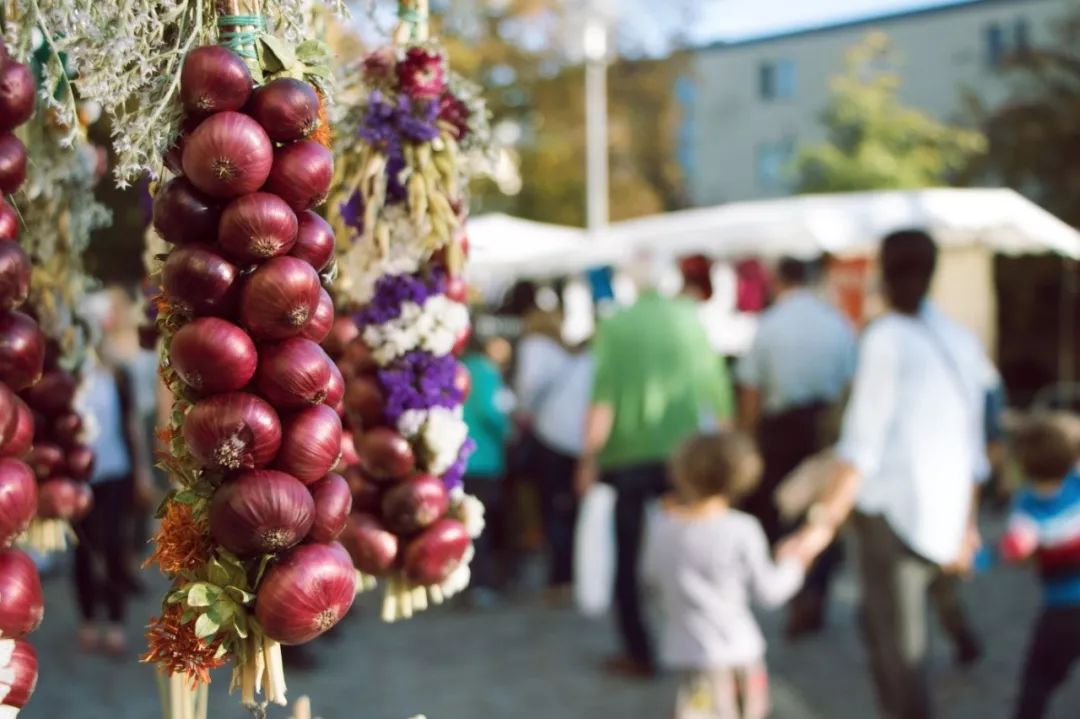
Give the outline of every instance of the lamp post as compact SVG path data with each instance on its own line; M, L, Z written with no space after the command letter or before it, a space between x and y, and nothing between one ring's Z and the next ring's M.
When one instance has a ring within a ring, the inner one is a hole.
M609 216L607 81L609 16L600 6L603 1L591 0L584 23L583 45L585 64L586 154L586 206L587 228L591 236L595 236L608 224Z

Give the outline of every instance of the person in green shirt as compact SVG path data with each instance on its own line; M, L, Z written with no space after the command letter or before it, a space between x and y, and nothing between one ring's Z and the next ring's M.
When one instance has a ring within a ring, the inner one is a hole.
M609 671L645 678L655 673L652 644L644 622L638 590L638 561L646 504L668 488L666 464L680 443L709 423L726 422L732 416L732 391L724 365L711 347L692 299L663 297L656 289L657 266L653 258L640 258L628 269L640 291L637 303L601 322L594 343L596 368L592 400L586 419L584 452L577 468L576 488L582 495L600 478L617 491L615 514L617 553L615 588L616 619L625 654L608 662Z

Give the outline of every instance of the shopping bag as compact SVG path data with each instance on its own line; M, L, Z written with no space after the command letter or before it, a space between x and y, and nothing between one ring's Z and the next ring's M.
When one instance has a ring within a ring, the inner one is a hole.
M606 613L611 604L616 562L616 544L614 528L614 515L616 492L610 485L597 483L591 488L581 502L577 520L574 553L574 593L577 608L586 616L597 616Z

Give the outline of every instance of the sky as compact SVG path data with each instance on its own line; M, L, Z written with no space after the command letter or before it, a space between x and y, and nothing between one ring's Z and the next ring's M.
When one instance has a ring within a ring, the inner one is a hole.
M953 4L971 0L697 0L695 15L689 25L688 39L695 45L724 40L734 40L778 33L914 9ZM670 0L613 0L624 21L632 30L633 34L644 38L665 28L669 29L675 19L656 8L669 7ZM652 45L651 38L645 41L647 45Z

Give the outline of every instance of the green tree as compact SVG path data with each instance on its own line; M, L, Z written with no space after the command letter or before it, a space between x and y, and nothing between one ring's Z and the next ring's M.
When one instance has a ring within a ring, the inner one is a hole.
M891 56L889 38L883 33L872 33L848 51L843 72L830 81L830 100L822 117L828 136L823 143L803 148L796 159L796 186L800 192L831 192L876 189L902 189L951 184L968 164L985 150L985 138L980 132L943 123L901 103L897 95L902 81Z

